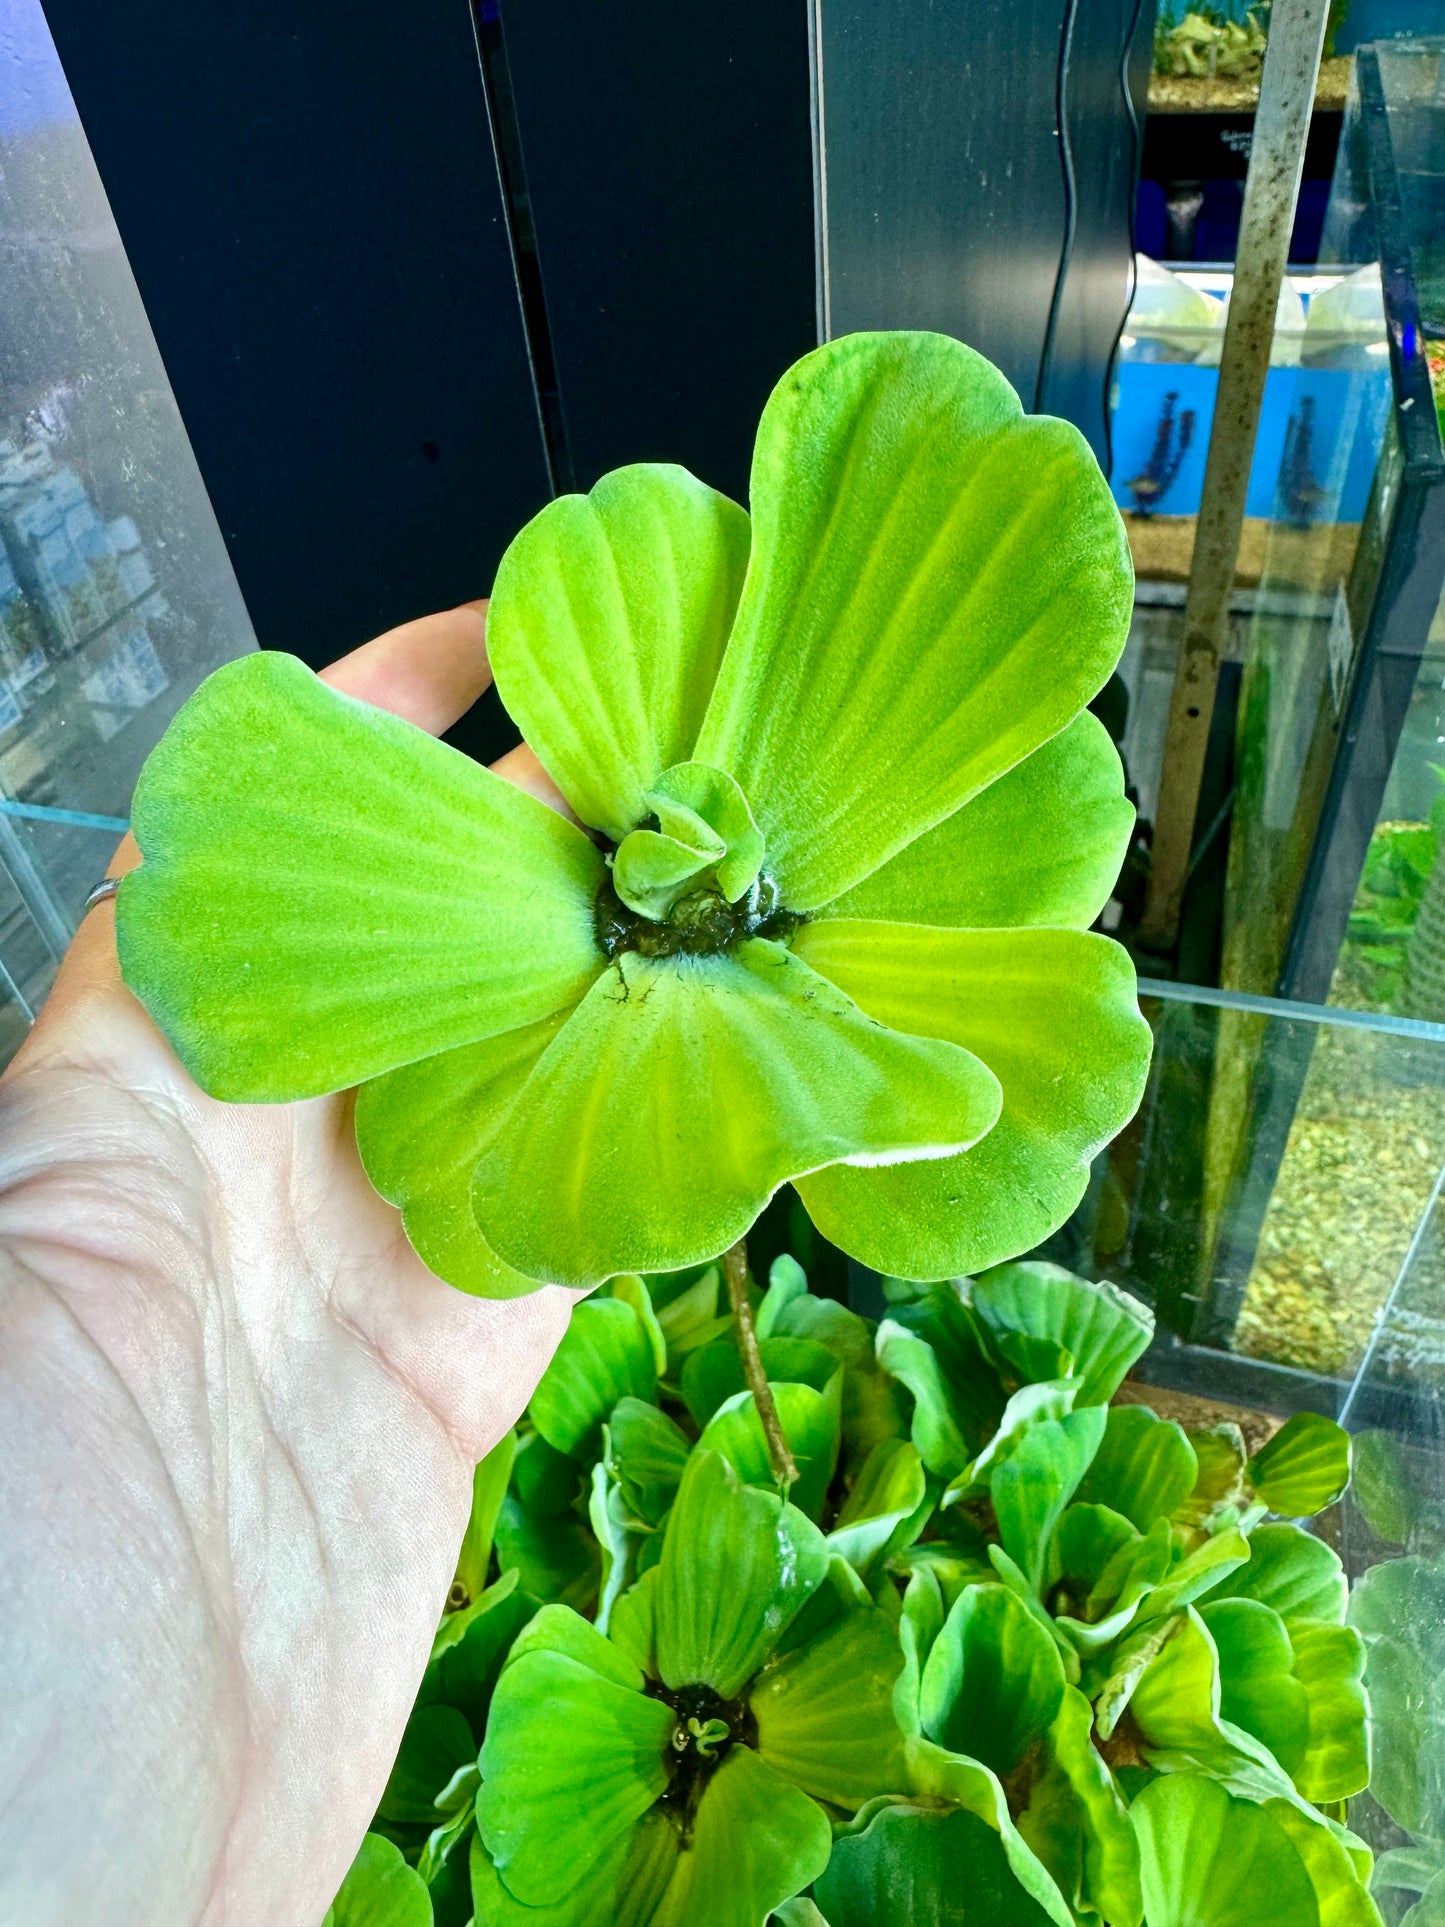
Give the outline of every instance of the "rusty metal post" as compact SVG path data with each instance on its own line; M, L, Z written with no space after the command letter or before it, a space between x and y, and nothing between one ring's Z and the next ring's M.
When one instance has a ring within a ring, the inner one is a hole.
M1223 345L1219 381L1162 766L1149 889L1139 940L1151 950L1169 951L1177 938L1182 897L1189 870L1198 801L1221 657L1227 645L1229 607L1238 555L1252 458L1274 334L1276 309L1290 242L1330 0L1274 0L1245 190L1234 280Z

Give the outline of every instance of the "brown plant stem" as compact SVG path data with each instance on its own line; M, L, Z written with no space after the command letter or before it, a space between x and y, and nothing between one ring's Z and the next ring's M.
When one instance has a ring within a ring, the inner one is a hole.
M748 1386L752 1392L762 1427L775 1480L785 1493L798 1479L798 1471L778 1416L776 1405L762 1363L752 1307L747 1288L747 1253L745 1240L740 1240L724 1254L723 1268L737 1329L738 1346Z

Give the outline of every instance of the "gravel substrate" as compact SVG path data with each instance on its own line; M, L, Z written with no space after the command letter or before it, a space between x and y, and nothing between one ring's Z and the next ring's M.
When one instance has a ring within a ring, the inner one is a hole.
M1424 1047L1369 1033L1325 1030L1318 1041L1269 1209L1234 1344L1241 1353L1331 1374L1350 1373L1359 1366L1445 1159L1445 1095Z

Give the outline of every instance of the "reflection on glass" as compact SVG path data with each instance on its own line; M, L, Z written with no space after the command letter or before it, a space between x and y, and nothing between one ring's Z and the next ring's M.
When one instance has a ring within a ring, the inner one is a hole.
M1351 1802L1350 1823L1378 1852L1374 1891L1387 1921L1393 1924L1436 1882L1432 1903L1445 1900L1445 1593L1445 1220L1437 1186L1340 1416L1352 1435L1353 1483L1341 1513L1341 1551L1356 1587L1349 1617L1366 1642L1366 1682L1371 1704L1372 1776L1370 1792Z
M38 1L11 0L0 23L0 987L11 991L3 1010L21 1026L43 997L91 884L101 875L126 819L138 767L175 710L211 667L255 645L249 623ZM9 1056L20 1032L0 1022L0 1059Z
M1044 1253L1087 1275L1109 1277L1155 1305L1162 1323L1184 1339L1213 1342L1241 1354L1337 1381L1359 1366L1445 1164L1445 1026L1143 981L1140 1003L1155 1032L1155 1062L1140 1116L1096 1162L1086 1200ZM1274 1141L1272 1156L1254 1164L1220 1160L1212 1106L1229 1086L1231 1063L1246 1066L1256 1078L1255 1134Z

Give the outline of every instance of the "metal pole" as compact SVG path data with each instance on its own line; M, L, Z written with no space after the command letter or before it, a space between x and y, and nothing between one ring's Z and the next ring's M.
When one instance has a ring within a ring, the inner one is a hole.
M1176 941L1221 657L1227 645L1228 618L1255 441L1273 339L1277 304L1288 255L1330 0L1274 0L1245 189L1237 257L1163 760L1152 850L1152 870L1139 941L1147 948L1167 953Z

